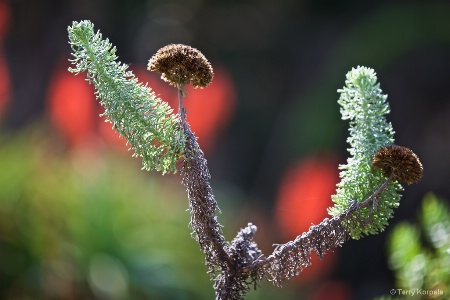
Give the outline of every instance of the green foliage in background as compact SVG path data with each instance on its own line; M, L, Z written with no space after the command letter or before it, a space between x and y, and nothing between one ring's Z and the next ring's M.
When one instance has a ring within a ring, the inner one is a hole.
M176 172L176 163L184 151L185 138L179 127L177 117L172 114L172 110L167 103L158 98L150 88L139 83L132 72L127 70L128 66L117 61L116 48L112 46L108 39L103 39L100 32L95 33L91 21L74 22L68 29L73 58L72 63L77 66L68 70L74 73L87 72L87 81L95 85L97 96L104 107L107 120L113 124L113 128L119 132L121 136L126 138L135 152L134 156L141 156L144 168L148 170L157 170L163 173Z
M0 136L0 274L0 299L10 300L21 299L68 299L120 299L124 300L155 299L179 300L186 299L210 299L214 297L204 258L195 241L190 237L189 216L183 187L174 188L174 178L177 184L179 178L164 177L139 170L137 161L126 156L93 149L72 153L64 152L59 141L52 137L50 128L33 124L34 129L16 133L14 137ZM281 290L269 283L262 283L264 288L249 293L248 299L273 299L282 295L283 299L298 299L299 292L294 285ZM226 204L223 214L238 218L241 211L247 211L239 201L239 212L232 203L238 198L228 187L217 191ZM234 233L239 225L234 224L230 230Z
M350 124L349 131L350 135L347 141L350 145L349 152L350 156L345 165L341 165L341 181L338 185L337 193L331 198L335 204L328 212L333 216L337 216L343 213L349 208L353 201L362 201L366 199L386 181L381 169L373 170L372 159L377 150L394 142L392 125L386 121L386 116L390 111L386 95L383 95L378 82L376 74L372 68L361 67L351 69L346 76L346 87L337 91L341 94L338 102L341 107L342 120L349 120ZM359 239L365 234L375 234L381 232L388 224L388 219L392 217L393 209L399 205L400 196L398 192L402 188L397 182L390 182L388 187L377 199L375 207L371 208L365 208L358 213L351 216L348 221L347 227L352 238Z
M174 189L170 177L153 176L139 170L137 160L93 149L69 154L62 152L57 139L52 138L49 129L36 127L31 131L18 133L13 137L3 137L0 146L0 241L0 299L211 299L213 295L201 254L186 225L189 221L183 189Z
M408 297L408 299L445 299L449 295L450 279L450 208L448 203L432 194L427 194L423 201L421 210L419 213L419 222L415 224L405 222L397 224L390 234L388 240L388 251L390 268L395 272L396 278L397 289L417 291L415 290L430 291L431 295L415 295L415 297Z

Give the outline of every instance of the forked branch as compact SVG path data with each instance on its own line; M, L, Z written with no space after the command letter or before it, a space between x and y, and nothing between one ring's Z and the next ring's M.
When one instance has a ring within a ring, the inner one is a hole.
M267 279L279 285L285 280L297 275L311 264L311 256L315 253L321 258L328 251L341 246L349 237L357 239L366 234L374 234L384 230L394 208L398 206L400 186L398 182L415 183L421 179L423 168L418 158L410 149L393 145L393 130L384 115L389 111L386 96L382 94L373 69L358 67L347 74L346 87L339 91L342 118L350 120L350 157L347 165L341 166L341 182L333 199L335 206L329 209L332 219L327 218L290 242L276 246L272 254L264 256L253 239L257 229L251 222L230 242L226 241L216 215L219 209L210 184L211 176L203 153L186 120L186 111L182 104L184 86L190 83L199 88L207 87L213 78L212 67L200 51L186 45L172 44L162 48L149 60L148 69L160 73L163 79L178 89L179 105L178 117L172 114L172 109L146 86L141 85L126 66L116 61L115 49L99 32L95 33L91 21L74 22L68 29L74 58L72 62L76 67L70 71L77 74L86 71L88 81L94 84L108 120L119 133L128 140L136 155L142 157L144 168L164 173L177 171L178 160L183 156L183 163L181 168L182 182L187 190L193 235L205 256L206 265L215 282L216 299L241 299L251 287L256 288L260 280Z

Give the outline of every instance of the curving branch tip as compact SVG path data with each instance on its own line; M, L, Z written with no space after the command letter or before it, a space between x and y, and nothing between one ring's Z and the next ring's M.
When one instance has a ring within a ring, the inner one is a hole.
M380 149L374 154L372 162L373 162L374 169L382 169L385 176L389 178L392 174L393 179L408 184L418 183L421 180L423 172L423 167L417 155L413 151L408 148L396 145L389 145Z

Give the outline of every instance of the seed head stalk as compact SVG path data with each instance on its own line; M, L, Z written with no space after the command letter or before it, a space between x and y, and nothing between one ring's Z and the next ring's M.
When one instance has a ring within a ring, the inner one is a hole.
M186 111L183 105L182 100L184 96L185 92L184 91L184 87L179 85L177 88L178 90L178 113L183 124L186 122Z

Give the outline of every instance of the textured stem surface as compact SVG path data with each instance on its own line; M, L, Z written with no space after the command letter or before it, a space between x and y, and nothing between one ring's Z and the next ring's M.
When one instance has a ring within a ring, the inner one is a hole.
M181 167L182 183L186 186L189 200L189 207L191 215L190 225L194 232L194 236L206 256L206 263L211 274L216 273L218 265L222 269L226 268L229 258L225 249L226 243L221 230L221 225L217 222L216 211L218 208L209 182L210 178L210 174L203 153L198 144L194 135L185 121L181 121L186 137L185 156L182 168Z

